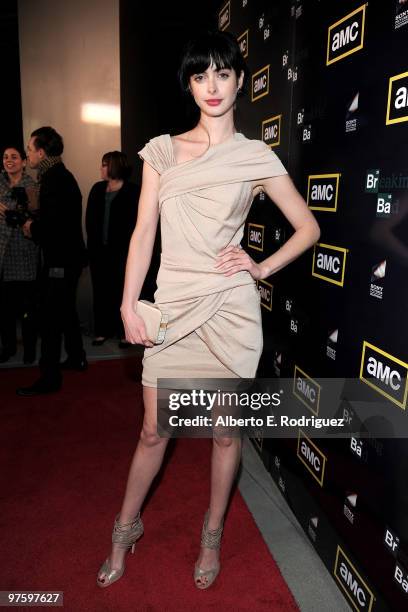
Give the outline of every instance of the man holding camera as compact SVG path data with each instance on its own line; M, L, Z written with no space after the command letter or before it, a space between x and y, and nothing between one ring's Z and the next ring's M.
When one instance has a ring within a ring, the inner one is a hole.
M82 231L82 196L74 176L67 170L60 157L63 151L63 139L52 127L42 127L32 133L27 148L27 157L30 167L38 170L39 194L39 218L27 221L23 227L23 232L41 246L42 262L40 298L40 329L42 339L40 365L41 376L32 386L16 389L19 396L30 396L57 391L61 388L62 382L60 359L62 334L64 335L65 347L68 357L61 367L67 369L85 370L87 365L76 307L76 294L78 282L82 269L85 264L85 249Z

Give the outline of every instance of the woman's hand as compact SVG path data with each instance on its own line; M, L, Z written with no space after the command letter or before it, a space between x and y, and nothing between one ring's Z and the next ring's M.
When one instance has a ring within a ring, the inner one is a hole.
M153 347L154 345L147 337L146 329L142 318L131 308L122 306L120 310L121 311L121 315L125 330L125 337L127 341L133 344L140 344L146 347Z
M237 272L246 270L250 273L253 279L258 280L264 278L263 271L261 265L255 262L241 246L233 246L231 245L222 250L217 256L219 258L215 268L224 273L225 276L231 276Z

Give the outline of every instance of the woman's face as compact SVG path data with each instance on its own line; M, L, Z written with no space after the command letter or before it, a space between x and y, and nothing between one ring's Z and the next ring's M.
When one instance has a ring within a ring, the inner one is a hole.
M20 154L15 148L9 148L4 151L3 158L3 166L8 175L14 175L22 172L26 165L26 161L22 159Z
M190 89L196 103L199 107L201 112L209 116L219 116L224 114L232 108L236 98L238 88L242 87L243 77L243 72L238 80L235 71L236 70L226 68L217 70L214 64L211 64L205 72L195 74L190 77Z
M102 180L109 180L108 171L108 165L107 161L102 160L100 169L101 175Z

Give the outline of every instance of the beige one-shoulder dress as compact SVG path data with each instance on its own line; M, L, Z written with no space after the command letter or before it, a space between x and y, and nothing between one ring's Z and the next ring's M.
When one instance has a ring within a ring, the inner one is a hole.
M164 343L144 350L142 385L156 387L158 378L251 378L255 376L263 344L259 293L254 280L247 271L241 271L228 277L214 267L220 250L230 245L239 245L243 236L245 221L254 196L251 181L286 174L286 170L274 152L262 141L249 139L237 131L228 141L212 146L200 157L177 164L170 135L165 134L151 139L137 154L160 174L159 201L162 244L161 260L154 299L158 307L169 315L169 323Z

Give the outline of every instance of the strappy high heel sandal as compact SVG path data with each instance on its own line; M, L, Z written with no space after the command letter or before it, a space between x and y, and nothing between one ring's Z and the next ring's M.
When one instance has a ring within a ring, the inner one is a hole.
M112 543L116 543L122 548L127 549L131 547L132 554L134 553L135 543L142 535L144 531L143 524L139 513L131 522L123 524L119 523L119 513L115 519L112 535ZM97 579L97 584L102 588L109 586L122 577L125 569L125 565L124 561L121 569L111 569L109 558L107 558L99 571ZM102 581L99 577L105 572L106 576Z
M213 530L208 529L208 524L209 510L206 511L201 537L201 546L219 550L221 538L223 530L223 520L219 527ZM205 589L211 586L218 574L220 569L220 564L218 563L216 567L206 570L201 569L196 562L194 573L194 581L197 588L201 589ZM207 578L205 582L198 580L203 578Z

